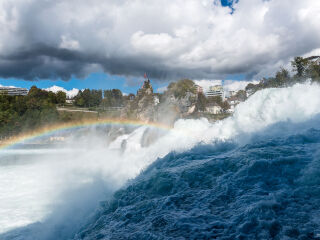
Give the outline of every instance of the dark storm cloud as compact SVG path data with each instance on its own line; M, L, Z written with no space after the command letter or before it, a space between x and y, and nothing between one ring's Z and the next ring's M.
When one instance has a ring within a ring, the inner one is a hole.
M181 68L169 69L165 66L159 65L155 66L152 64L158 60L148 57L141 59L126 57L128 58L107 58L99 57L99 55L89 55L73 50L55 48L41 44L38 44L27 50L25 49L18 49L20 50L8 56L0 56L0 72L3 77L8 77L22 78L27 80L50 79L55 79L60 78L64 80L68 80L73 76L80 77L78 78L84 77L89 73L85 71L88 65L95 64L99 66L106 72L117 75L136 76L140 77L146 72L154 78L161 80L162 79L169 79L183 77L203 77L210 76L210 72L206 72L204 69L199 71L190 70Z
M47 46L41 45L25 50L21 49L15 53L5 56L0 56L0 73L2 77L9 77L22 78L28 80L59 78L66 80L70 79L72 75L83 77L87 74L82 71L88 63L93 61L93 58L89 58L77 52L64 49L58 49Z

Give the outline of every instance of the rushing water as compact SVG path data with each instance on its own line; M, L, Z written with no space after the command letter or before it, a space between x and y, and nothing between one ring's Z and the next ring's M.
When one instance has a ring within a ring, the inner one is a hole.
M196 120L179 120L173 129L167 132L158 134L157 139L146 144L146 139L152 130L145 127L134 129L110 141L107 147L101 143L101 138L88 140L89 147L74 149L58 149L54 152L34 152L28 156L23 152L2 152L2 157L15 156L13 162L7 159L0 167L1 178L0 209L1 239L193 239L320 239L320 87L316 85L304 84L285 89L269 89L257 93L244 103L239 105L233 117L213 124L204 119Z
M320 239L320 133L320 128L305 130L298 134L266 139L258 139L251 143L240 147L230 143L225 143L212 146L200 146L180 154L172 153L154 163L144 172L127 186L116 193L111 201L105 203L93 222L86 227L77 235L76 239L162 239L166 238L211 239Z

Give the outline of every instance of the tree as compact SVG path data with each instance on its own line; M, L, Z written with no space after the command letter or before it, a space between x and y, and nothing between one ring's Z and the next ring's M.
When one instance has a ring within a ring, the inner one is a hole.
M45 90L40 89L35 86L32 86L29 91L28 93L28 97L35 98L40 99L38 100L42 100L44 99L48 100L48 98L49 92Z
M315 62L313 62L309 64L309 67L307 71L308 71L308 75L312 80L314 82L320 82L320 65Z
M115 104L117 107L122 106L123 102L123 97L122 92L118 89L112 89L112 95L115 101Z
M196 104L196 110L199 111L205 111L206 109L207 103L208 103L207 99L203 93L198 93L198 96Z
M58 91L56 95L56 102L60 105L64 105L66 102L66 93L62 91Z
M75 96L74 101L75 99L74 103L76 106L83 107L96 107L100 105L102 101L102 90L94 90L86 89L82 91L81 91Z
M81 96L77 96L79 97L76 97L74 103L76 106L83 107L85 106L85 102L83 98Z
M220 103L222 104L218 105L225 111L226 111L231 108L230 107L230 106L228 102L229 101L224 101Z
M215 96L211 97L208 97L208 103L215 103L219 105L222 103L222 97L220 96Z
M100 105L102 101L102 90L91 90L90 102L90 106L92 107L96 107Z
M296 77L300 78L305 76L305 72L307 68L308 62L308 60L302 57L295 57L293 61L291 63L292 66L294 71L296 72Z
M48 100L52 103L57 103L57 96L54 92L50 91L49 90L48 96Z
M27 96L16 96L0 95L0 134L3 136L8 136L16 134L24 130L28 130L42 126L52 121L57 121L59 118L59 116L55 106L55 93L49 93L34 86L33 86Z
M178 99L185 97L188 92L191 93L196 94L196 91L195 84L192 80L186 79L182 79L177 82L173 82L168 85L167 89L166 94L172 94L176 97L174 98L180 98Z
M288 86L290 81L290 76L288 70L284 69L286 68L281 67L280 71L277 72L275 78L277 84L276 84L277 86L275 87L279 87Z
M91 99L91 94L90 89L85 89L85 90L81 92L81 96L83 99L85 108L86 107L92 107L92 102L90 101Z
M246 92L243 90L239 90L235 96L235 98L236 98L240 101L245 101L247 98Z
M121 107L123 104L124 99L122 93L119 89L114 89L110 90L105 90L104 93L103 106L106 107Z

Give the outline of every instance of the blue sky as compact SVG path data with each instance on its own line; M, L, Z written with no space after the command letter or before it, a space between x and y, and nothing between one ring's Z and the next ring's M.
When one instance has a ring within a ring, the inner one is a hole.
M74 88L81 89L89 88L90 89L119 89L125 93L135 93L141 86L144 80L144 77L138 78L128 78L119 76L115 76L104 73L93 73L84 79L78 79L74 77L70 81L56 80L51 80L27 81L22 79L18 79L12 78L6 79L0 78L0 85L7 86L14 86L18 87L29 88L34 85L40 88L48 88L54 85L62 87L66 89L66 90L70 90ZM157 92L157 89L168 85L168 82L164 82L154 81L150 77L153 87L154 91ZM240 74L238 75L231 75L227 76L224 80L245 80L245 76Z
M233 0L221 0L221 4L224 6L231 6L233 2Z
M20 87L29 88L34 85L40 88L48 88L54 85L62 87L66 89L66 90L70 90L74 88L81 89L89 88L90 89L119 89L125 93L135 93L141 86L144 80L143 77L139 78L129 78L117 76L113 76L105 73L93 73L84 79L78 79L74 77L68 81L58 80L50 80L28 81L21 79L10 78L8 79L0 78L0 85L7 86L13 86ZM155 91L159 88L166 86L169 83L165 82L152 81L151 79L153 87Z

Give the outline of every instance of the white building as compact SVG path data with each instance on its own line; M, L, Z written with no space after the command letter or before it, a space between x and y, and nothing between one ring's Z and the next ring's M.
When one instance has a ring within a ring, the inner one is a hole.
M216 86L211 86L209 87L209 91L206 92L206 96L209 97L213 97L220 96L223 100L225 97L225 96L223 88L221 85L214 85Z
M220 106L216 105L210 105L212 106L207 106L206 108L206 112L210 113L211 114L220 114L222 112L222 108Z
M71 104L75 103L74 102L74 99L66 99L66 103Z
M15 96L20 95L24 96L28 94L28 90L25 88L9 87L0 87L0 94L6 94L11 96Z
M229 114L230 113L233 113L235 110L236 105L237 105L241 102L238 100L233 99L231 100L232 99L228 100L229 106L230 104L230 109L228 109Z

